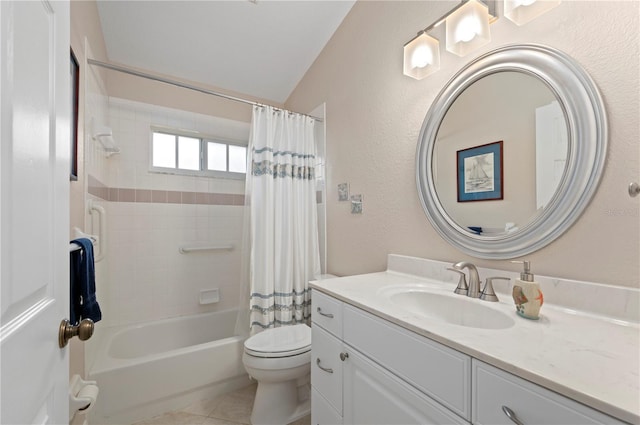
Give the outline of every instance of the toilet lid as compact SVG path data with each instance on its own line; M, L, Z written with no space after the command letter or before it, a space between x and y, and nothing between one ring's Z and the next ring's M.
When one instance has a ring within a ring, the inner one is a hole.
M247 339L244 344L245 350L248 354L260 357L285 357L300 354L311 350L311 330L306 324L299 324L297 325L279 327L265 330Z

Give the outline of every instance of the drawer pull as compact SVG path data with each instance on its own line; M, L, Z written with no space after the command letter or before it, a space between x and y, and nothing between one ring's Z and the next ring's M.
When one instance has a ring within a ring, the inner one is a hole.
M515 413L508 407L503 405L502 409L505 414L514 424L519 425L524 425L517 417Z
M317 311L319 314L328 318L334 318L334 315L330 313L323 313L320 307L317 307Z
M346 352L342 353L340 353L340 356L339 354L341 360L344 361L348 358L349 358L349 354Z
M321 370L331 374L333 373L333 369L331 368L326 368L320 365L321 362L320 358L317 358L316 364Z

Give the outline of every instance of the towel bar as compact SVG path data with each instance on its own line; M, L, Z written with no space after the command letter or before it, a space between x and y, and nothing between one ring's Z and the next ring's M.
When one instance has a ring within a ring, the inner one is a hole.
M193 252L208 251L221 250L230 251L234 249L234 246L230 244L231 245L224 245L190 246L183 246L179 247L179 251L181 254L185 254Z
M75 227L74 230L76 239L81 238L86 238L90 240L91 240L93 246L95 247L98 241L98 237L93 235L87 234L81 231L79 228ZM70 242L69 249L70 253L78 250L82 248L77 244L73 242Z

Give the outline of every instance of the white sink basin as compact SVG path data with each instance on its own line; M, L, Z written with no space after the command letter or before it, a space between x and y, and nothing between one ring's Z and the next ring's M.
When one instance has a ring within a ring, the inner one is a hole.
M389 298L391 302L409 312L441 322L461 326L485 329L504 329L509 328L515 324L514 319L507 314L492 307L490 302L474 299L453 293L449 294L440 290L435 290L424 286L412 285L410 286L392 286L381 289L380 294Z

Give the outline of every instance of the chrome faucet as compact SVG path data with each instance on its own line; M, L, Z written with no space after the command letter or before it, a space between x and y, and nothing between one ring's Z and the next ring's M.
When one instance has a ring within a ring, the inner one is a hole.
M468 268L469 272L469 276L468 289L467 296L474 298L479 298L481 293L480 286L480 280L477 269L472 263L463 261L464 262L459 262L453 265L453 268L461 271L465 268Z

